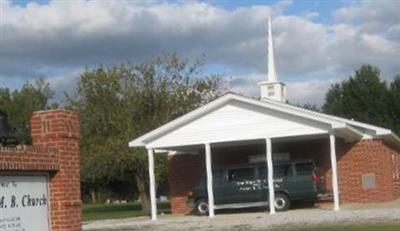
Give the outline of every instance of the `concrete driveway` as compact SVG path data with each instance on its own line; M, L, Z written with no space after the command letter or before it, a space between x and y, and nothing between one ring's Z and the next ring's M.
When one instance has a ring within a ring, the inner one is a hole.
M95 221L83 225L84 230L118 230L125 229L129 230L160 231L174 230L177 231L198 230L202 231L225 230L233 230L237 231L252 230L264 230L276 227L281 227L322 225L337 224L365 223L369 222L373 223L382 222L399 222L399 231L400 229L400 206L396 206L385 208L372 209L367 207L355 209L349 208L345 208L338 212L334 212L326 208L300 209L286 211L271 215L266 212L243 213L225 214L218 214L213 218L193 216L183 216L161 215L157 221L150 221L148 217L132 218L128 219Z

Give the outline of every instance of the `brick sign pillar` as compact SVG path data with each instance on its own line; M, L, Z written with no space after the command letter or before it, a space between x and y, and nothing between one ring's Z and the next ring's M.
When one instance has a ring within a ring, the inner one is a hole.
M51 227L52 231L81 231L81 208L82 204L80 190L80 175L79 148L80 132L79 119L77 113L65 110L51 110L47 111L41 111L33 113L31 120L31 136L33 141L33 145L48 148L55 149L59 165L59 170L50 177L50 211Z

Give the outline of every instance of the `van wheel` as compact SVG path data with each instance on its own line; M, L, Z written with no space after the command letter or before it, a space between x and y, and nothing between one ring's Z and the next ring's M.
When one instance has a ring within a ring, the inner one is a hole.
M208 201L205 199L199 199L195 204L195 211L197 215L207 215L208 213L209 208Z
M274 205L276 210L279 211L284 211L289 209L290 207L290 201L288 197L284 194L280 193L277 193L275 196Z

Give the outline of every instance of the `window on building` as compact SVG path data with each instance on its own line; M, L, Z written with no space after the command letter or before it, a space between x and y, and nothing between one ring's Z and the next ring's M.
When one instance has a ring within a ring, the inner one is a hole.
M375 173L367 173L362 175L362 185L364 190L372 189L376 188L376 178Z
M395 179L397 178L397 167L396 169L397 165L396 157L393 153L391 157L392 163L392 178Z
M396 167L397 175L396 173L397 179L398 180L400 180L400 157L398 154L396 157L397 162L396 160L396 164L397 163Z
M393 179L396 180L400 180L400 156L395 154L392 154L392 171Z

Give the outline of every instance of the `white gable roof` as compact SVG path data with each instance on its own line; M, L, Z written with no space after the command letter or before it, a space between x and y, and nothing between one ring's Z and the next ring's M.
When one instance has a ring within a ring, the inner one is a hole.
M172 147L208 143L257 139L268 137L272 138L294 136L334 133L338 136L348 140L352 140L364 138L382 138L400 148L400 139L388 129L383 128L359 122L312 111L271 100L263 100L261 101L229 93L164 125L129 142L129 147L134 147L145 146L149 148L155 148Z

